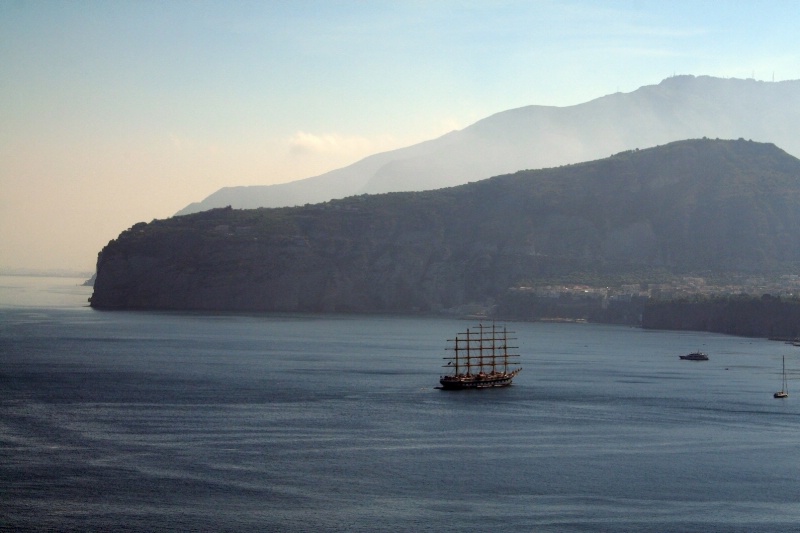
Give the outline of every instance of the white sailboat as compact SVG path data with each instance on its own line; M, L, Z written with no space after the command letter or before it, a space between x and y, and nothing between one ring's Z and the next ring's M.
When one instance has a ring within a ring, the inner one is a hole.
M785 356L783 356L782 381L782 387L780 391L774 393L774 398L788 398L788 385L785 367Z

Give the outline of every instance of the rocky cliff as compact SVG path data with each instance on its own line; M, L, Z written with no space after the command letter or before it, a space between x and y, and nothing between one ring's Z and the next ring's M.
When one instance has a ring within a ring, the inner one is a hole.
M698 296L667 301L656 300L648 302L643 308L642 319L642 327L653 329L705 331L742 336L767 338L796 339L800 338L800 300L795 298L784 299L766 294L760 297L753 297L742 295L731 295L711 297Z
M606 159L548 170L524 171L437 191L367 195L294 208L243 210L224 208L134 226L109 243L99 254L92 307L107 308L362 312L436 311L474 302L483 303L500 299L512 287L541 280L601 281L627 276L718 271L772 272L796 267L800 260L800 161L771 144L703 139L678 142L646 150L625 152Z

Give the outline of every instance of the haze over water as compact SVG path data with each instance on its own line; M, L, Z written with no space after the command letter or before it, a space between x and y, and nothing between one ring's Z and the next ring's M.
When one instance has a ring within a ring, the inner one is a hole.
M263 315L97 312L84 306L91 289L76 286L81 280L0 278L0 521L5 529L108 530L368 531L787 531L800 522L799 410L792 383L787 401L771 398L780 385L781 355L793 374L800 363L798 349L783 343L700 333L661 332L583 324L513 323L524 369L509 389L447 392L436 389L446 340L473 323L454 319L417 317ZM680 361L677 355L700 349L710 354L709 362Z

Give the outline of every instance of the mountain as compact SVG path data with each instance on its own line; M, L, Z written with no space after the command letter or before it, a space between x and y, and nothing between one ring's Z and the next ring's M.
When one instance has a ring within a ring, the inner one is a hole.
M627 151L605 159L552 169L521 171L459 186L432 191L363 195L303 207L245 210L225 208L134 225L100 251L91 305L97 308L187 309L261 311L390 312L437 311L473 303L502 300L512 288L552 280L605 283L698 273L795 273L800 259L800 161L770 143L701 139L673 143L649 149Z
M686 76L676 76L629 93L617 93L570 107L529 106L495 114L466 128L420 144L368 157L352 165L315 177L279 185L222 188L199 203L191 204L177 214L186 214L229 205L238 208L277 207L315 203L362 193L429 190L461 184L522 169L539 169L597 159L625 150L651 147L678 140L703 137L733 139L740 138L773 143L800 158L800 136L796 136L796 125L800 123L800 80L778 82Z

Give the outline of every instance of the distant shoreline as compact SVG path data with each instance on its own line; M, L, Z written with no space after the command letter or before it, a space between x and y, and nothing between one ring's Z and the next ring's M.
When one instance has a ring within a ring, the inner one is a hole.
M0 268L0 276L33 277L47 277L70 278L79 278L90 279L95 273L91 271L78 271L63 269L46 270L26 269L4 269Z

